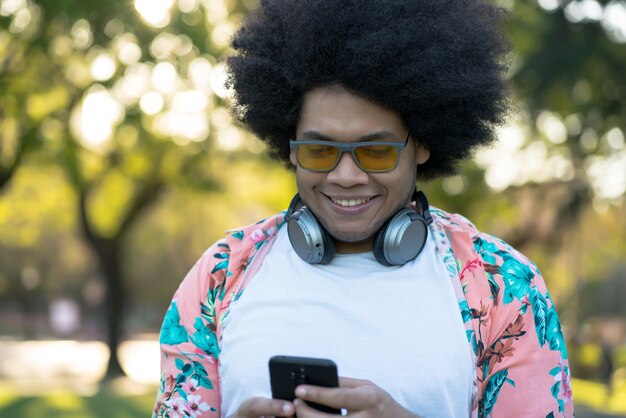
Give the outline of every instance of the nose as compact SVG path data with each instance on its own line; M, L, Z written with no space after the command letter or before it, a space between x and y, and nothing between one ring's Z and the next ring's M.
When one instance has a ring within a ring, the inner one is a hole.
M361 184L367 184L369 181L369 177L367 173L360 169L349 152L343 152L337 165L333 170L328 173L327 178L328 182L337 184L346 188Z

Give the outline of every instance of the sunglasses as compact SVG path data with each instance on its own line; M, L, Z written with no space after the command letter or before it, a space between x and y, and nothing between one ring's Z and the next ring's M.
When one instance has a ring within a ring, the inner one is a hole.
M360 169L365 172L374 173L388 172L394 170L398 164L400 152L406 147L410 135L407 135L406 141L402 142L374 141L345 143L321 140L290 140L290 147L295 150L298 165L304 169L317 172L329 172L335 168L344 152L349 152Z

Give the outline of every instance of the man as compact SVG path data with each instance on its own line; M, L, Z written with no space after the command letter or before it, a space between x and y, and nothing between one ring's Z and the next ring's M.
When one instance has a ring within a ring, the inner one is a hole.
M248 18L231 44L239 54L228 59L229 82L235 93L235 112L251 131L269 144L272 154L295 169L298 192L288 211L232 233L208 249L178 288L161 328L162 380L154 416L264 417L269 416L327 417L303 401L309 401L344 410L353 417L573 416L567 353L556 312L537 267L502 241L477 231L467 219L429 207L425 196L415 190L416 179L428 179L453 172L455 163L468 156L474 147L490 143L508 108L502 58L508 44L498 30L502 12L482 2L455 0L265 0ZM341 376L339 389L299 385L294 403L271 398L267 362L274 354L328 358L337 362Z

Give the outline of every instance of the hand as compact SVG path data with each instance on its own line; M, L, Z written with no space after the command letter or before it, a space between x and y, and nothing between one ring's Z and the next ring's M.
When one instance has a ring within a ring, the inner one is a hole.
M420 418L406 409L399 404L384 390L369 381L340 377L339 382L339 388L325 388L317 386L303 385L298 386L295 393L297 397L295 402L297 418L327 418L333 416L316 410L307 405L303 400L322 404L339 409L347 409L349 417L360 418Z
M295 412L295 407L291 402L280 400L261 397L253 397L247 399L241 404L233 418L250 418L273 417L292 417Z

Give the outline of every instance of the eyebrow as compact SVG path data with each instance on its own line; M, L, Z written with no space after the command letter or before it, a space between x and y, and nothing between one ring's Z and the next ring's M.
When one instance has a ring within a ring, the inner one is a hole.
M382 130L384 131L379 131L368 134L359 138L359 141L373 141L383 139L401 139L396 133L390 131ZM303 131L302 135L308 138L313 139L330 141L334 141L334 139L317 131L313 130Z

